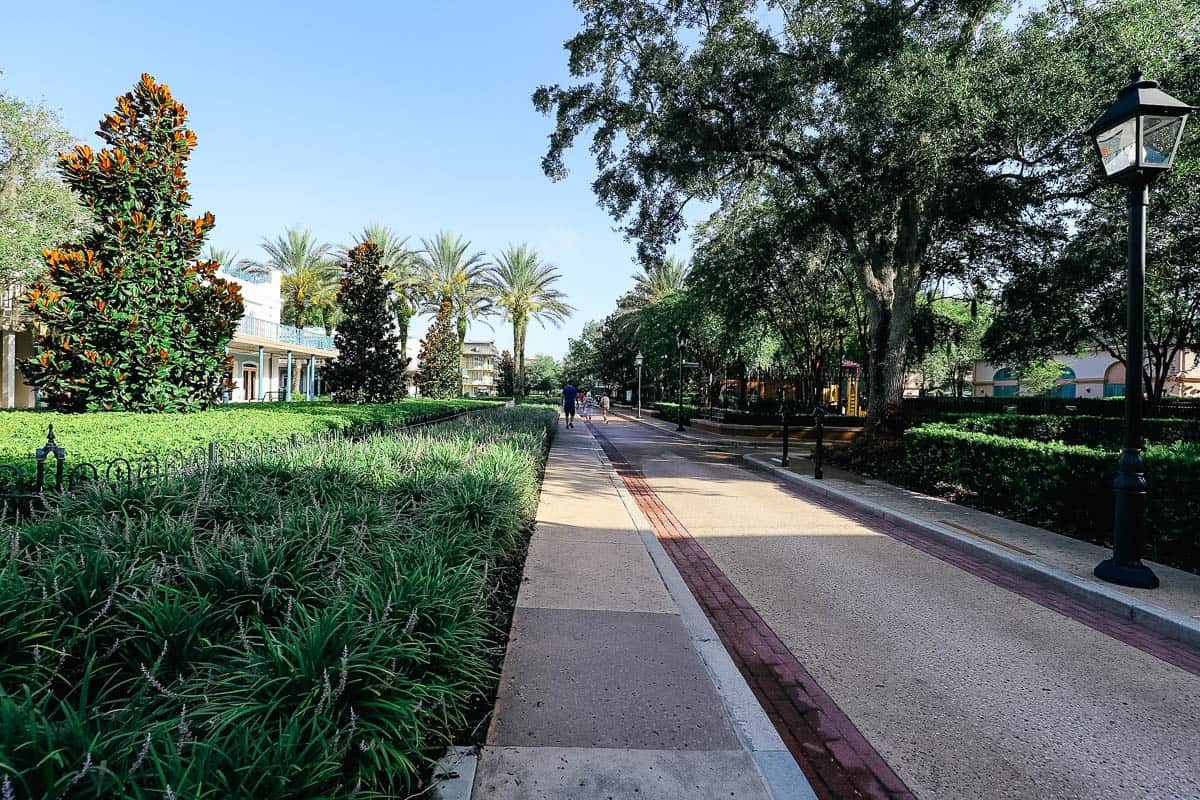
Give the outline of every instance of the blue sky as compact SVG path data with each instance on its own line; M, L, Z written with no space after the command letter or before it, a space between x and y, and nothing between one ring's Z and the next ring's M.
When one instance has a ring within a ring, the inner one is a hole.
M478 248L493 254L510 242L528 242L563 273L562 287L579 311L561 330L531 328L526 351L560 355L585 321L604 317L631 283L633 246L625 241L589 190L593 172L586 145L571 155L572 175L553 184L539 170L551 121L534 111L529 97L538 84L568 80L563 42L579 29L579 15L567 0L509 2L311 2L99 3L93 2L20 3L6 9L0 36L0 90L59 109L67 129L89 143L98 121L146 70L168 85L187 108L199 141L190 168L195 213L211 210L218 219L210 243L259 258L258 242L294 224L309 227L322 239L339 243L368 222L383 222L416 240L443 227L465 235ZM470 334L511 348L511 330L497 320L494 331L475 323ZM413 340L423 335L428 322L419 319L409 332Z

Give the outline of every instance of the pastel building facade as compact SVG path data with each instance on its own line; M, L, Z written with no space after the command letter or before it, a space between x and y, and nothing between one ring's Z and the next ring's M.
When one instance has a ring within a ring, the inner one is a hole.
M311 399L320 392L320 368L336 356L332 336L319 328L300 329L280 323L282 307L280 293L281 275L278 271L260 277L233 270L220 270L219 275L240 284L245 305L245 314L227 348L233 360L230 377L234 385L224 398L228 402L257 402L261 401ZM26 383L16 360L33 355L33 337L28 317L18 299L22 290L18 287L8 287L0 297L0 408L32 408L41 406L36 390Z
M1116 397L1124 395L1126 390L1126 370L1124 364L1105 351L1092 351L1076 356L1061 355L1054 357L1063 367L1053 395L1067 399ZM1020 384L1014 371L979 360L975 366L972 384L974 397L1016 397L1020 395ZM1185 351L1179 354L1169 370L1169 376L1165 386L1165 395L1173 397L1200 397L1200 367L1197 363L1197 353Z
M464 341L461 356L461 371L465 394L469 396L497 395L497 364L500 355L494 341Z

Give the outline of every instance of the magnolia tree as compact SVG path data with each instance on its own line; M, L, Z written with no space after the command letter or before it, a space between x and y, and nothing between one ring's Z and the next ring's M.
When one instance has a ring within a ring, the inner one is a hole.
M447 300L442 302L425 338L421 343L417 381L422 396L441 399L456 397L461 393L461 352L456 321L451 303Z
M329 386L338 402L372 403L391 402L406 396L405 375L407 360L402 354L400 333L396 330L391 306L392 286L384 277L385 269L380 248L369 240L348 251L337 302L344 316L335 335L338 356L330 366L328 372Z
M116 111L102 119L98 135L108 147L98 152L83 144L60 156L60 169L67 184L79 195L91 213L95 227L82 241L44 250L46 277L30 286L23 298L39 334L32 356L21 363L29 382L40 390L43 399L59 410L183 411L212 405L229 385L226 347L244 311L238 285L216 277L217 262L200 258L204 240L215 222L212 213L190 219L185 166L197 139L186 123L187 112L166 87L145 73L133 91L118 98Z

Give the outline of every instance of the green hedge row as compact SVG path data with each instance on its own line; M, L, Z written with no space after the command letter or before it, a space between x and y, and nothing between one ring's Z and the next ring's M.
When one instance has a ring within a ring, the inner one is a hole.
M117 457L134 458L149 452L161 454L174 450L204 447L210 442L228 443L351 428L401 420L414 415L445 413L464 408L491 407L494 403L471 400L436 400L413 398L390 404L356 405L319 402L232 404L192 414L144 414L117 412L66 414L47 411L0 411L0 463L19 463L24 469L36 449L45 443L48 425L53 424L57 442L67 450L68 463L107 461Z
M536 503L538 476L556 420L547 409L510 409L489 416L360 440L339 440L181 479L67 496L52 511L9 528L0 555L0 765L7 798L374 798L411 796L455 735L470 731L492 702L511 604Z
M650 408L656 412L660 418L672 421L677 421L679 413L679 403L658 402L651 405ZM701 415L702 409L694 405L683 404L683 416L685 425L690 424L692 419Z
M1062 443L1111 448L1120 446L1124 430L1124 420L1120 418L1085 416L987 414L948 414L940 418L959 430L1047 442L1058 441ZM1168 419L1145 419L1143 428L1145 439L1151 443L1200 442L1200 420L1166 418Z
M898 477L914 489L953 497L1005 516L1099 544L1111 545L1113 506L1112 484L1118 457L1116 451L1078 445L1039 441L959 429L954 423L930 423L904 432ZM1145 456L1151 495L1147 519L1147 557L1156 561L1200 572L1200 534L1195 523L1200 514L1200 443L1150 445Z

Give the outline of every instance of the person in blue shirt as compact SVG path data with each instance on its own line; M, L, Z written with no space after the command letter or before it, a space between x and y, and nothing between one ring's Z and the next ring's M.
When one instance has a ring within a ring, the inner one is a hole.
M562 389L563 410L566 416L566 428L574 428L573 422L575 414L578 390L574 385L569 383Z

